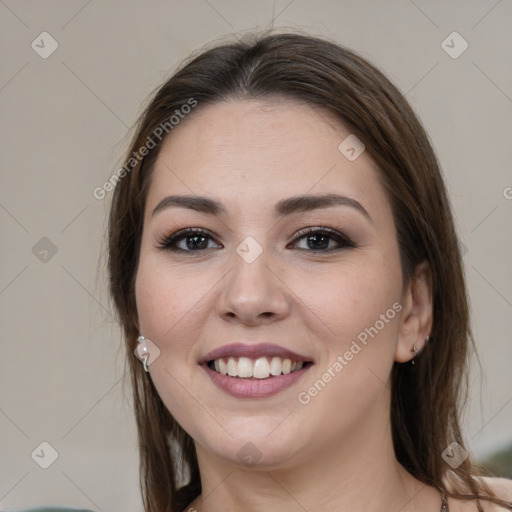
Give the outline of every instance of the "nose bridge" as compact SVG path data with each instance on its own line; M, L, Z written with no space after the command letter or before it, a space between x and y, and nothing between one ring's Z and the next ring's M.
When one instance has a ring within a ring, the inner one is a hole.
M233 269L230 278L230 289L231 293L239 294L239 298L245 297L254 301L264 301L272 291L275 286L275 274L271 271L272 259L269 248L261 246L253 237L248 237L235 248L232 260Z
M237 317L242 321L250 323L255 322L258 318L281 317L286 314L288 307L284 286L272 268L273 257L270 249L262 246L254 237L247 237L234 249L231 261L232 268L224 284L219 301L219 315L226 317Z

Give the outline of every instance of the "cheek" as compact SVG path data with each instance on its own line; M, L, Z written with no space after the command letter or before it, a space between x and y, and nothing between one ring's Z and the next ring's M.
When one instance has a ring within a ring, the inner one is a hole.
M204 320L200 312L201 297L206 293L204 279L202 283L195 277L171 271L155 259L147 257L141 259L135 285L138 315L142 333L156 345L160 351L159 356L150 366L150 377L159 395L166 407L186 430L193 435L198 435L196 422L190 420L205 413L200 408L199 394L191 386L190 374L195 368L194 361L194 342L200 335Z
M396 323L396 308L392 308L393 304L400 301L401 275L399 267L384 264L385 258L381 255L368 254L366 258L362 258L349 264L340 266L331 272L316 272L316 276L299 279L290 286L306 307L303 312L308 315L311 328L320 336L329 352L341 350L361 333L379 321L377 326L380 330L390 332L389 326ZM385 316L385 327L382 326L381 315Z
M147 338L151 339L155 342L164 341L166 332L172 328L172 320L179 312L181 302L177 300L176 293L171 291L176 289L175 283L169 282L168 276L149 264L141 263L137 276L135 289L137 308L141 330Z
M316 338L320 338L321 331L327 334L321 338L325 351L316 373L302 383L297 399L307 413L322 418L323 423L332 425L334 430L342 431L347 429L365 414L377 397L386 392L388 377L393 364L401 309L400 297L401 287L401 267L373 264L347 268L328 279L322 279L322 287L310 286L304 287L303 292L310 294L308 305L313 313L310 318L321 318Z
M207 277L199 272L193 272L186 269L177 270L169 267L160 258L142 257L140 263L135 286L137 308L141 329L147 338L153 337L155 342L164 346L175 345L176 350L183 344L178 341L183 339L183 330L187 331L189 337L200 327L201 307L211 287Z

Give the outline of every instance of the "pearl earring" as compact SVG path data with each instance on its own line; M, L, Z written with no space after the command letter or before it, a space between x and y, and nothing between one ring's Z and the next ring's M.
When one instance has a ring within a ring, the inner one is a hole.
M146 344L145 336L141 335L140 335L137 340L138 344L136 349L139 357L143 363L144 369L147 372L149 372L148 363L149 354L149 350Z

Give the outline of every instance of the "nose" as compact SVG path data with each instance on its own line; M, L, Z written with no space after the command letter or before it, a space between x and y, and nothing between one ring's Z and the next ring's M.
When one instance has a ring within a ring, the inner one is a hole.
M227 321L238 322L252 326L260 324L269 323L285 318L289 313L290 307L288 289L281 276L282 272L273 269L264 255L265 251L256 260L250 263L243 260L238 254L234 254L232 269L223 281L223 287L218 299L217 311L220 317Z

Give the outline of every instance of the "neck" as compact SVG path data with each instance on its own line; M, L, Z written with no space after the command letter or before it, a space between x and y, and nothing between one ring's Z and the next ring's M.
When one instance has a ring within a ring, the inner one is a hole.
M257 465L250 468L231 463L196 444L203 492L186 510L201 512L224 512L228 510L243 510L249 512L289 512L301 510L314 510L320 512L387 512L440 511L440 499L438 491L427 486L410 475L395 459L388 409L378 405L369 415L349 432L343 432L338 441L300 462L269 470L258 469Z

